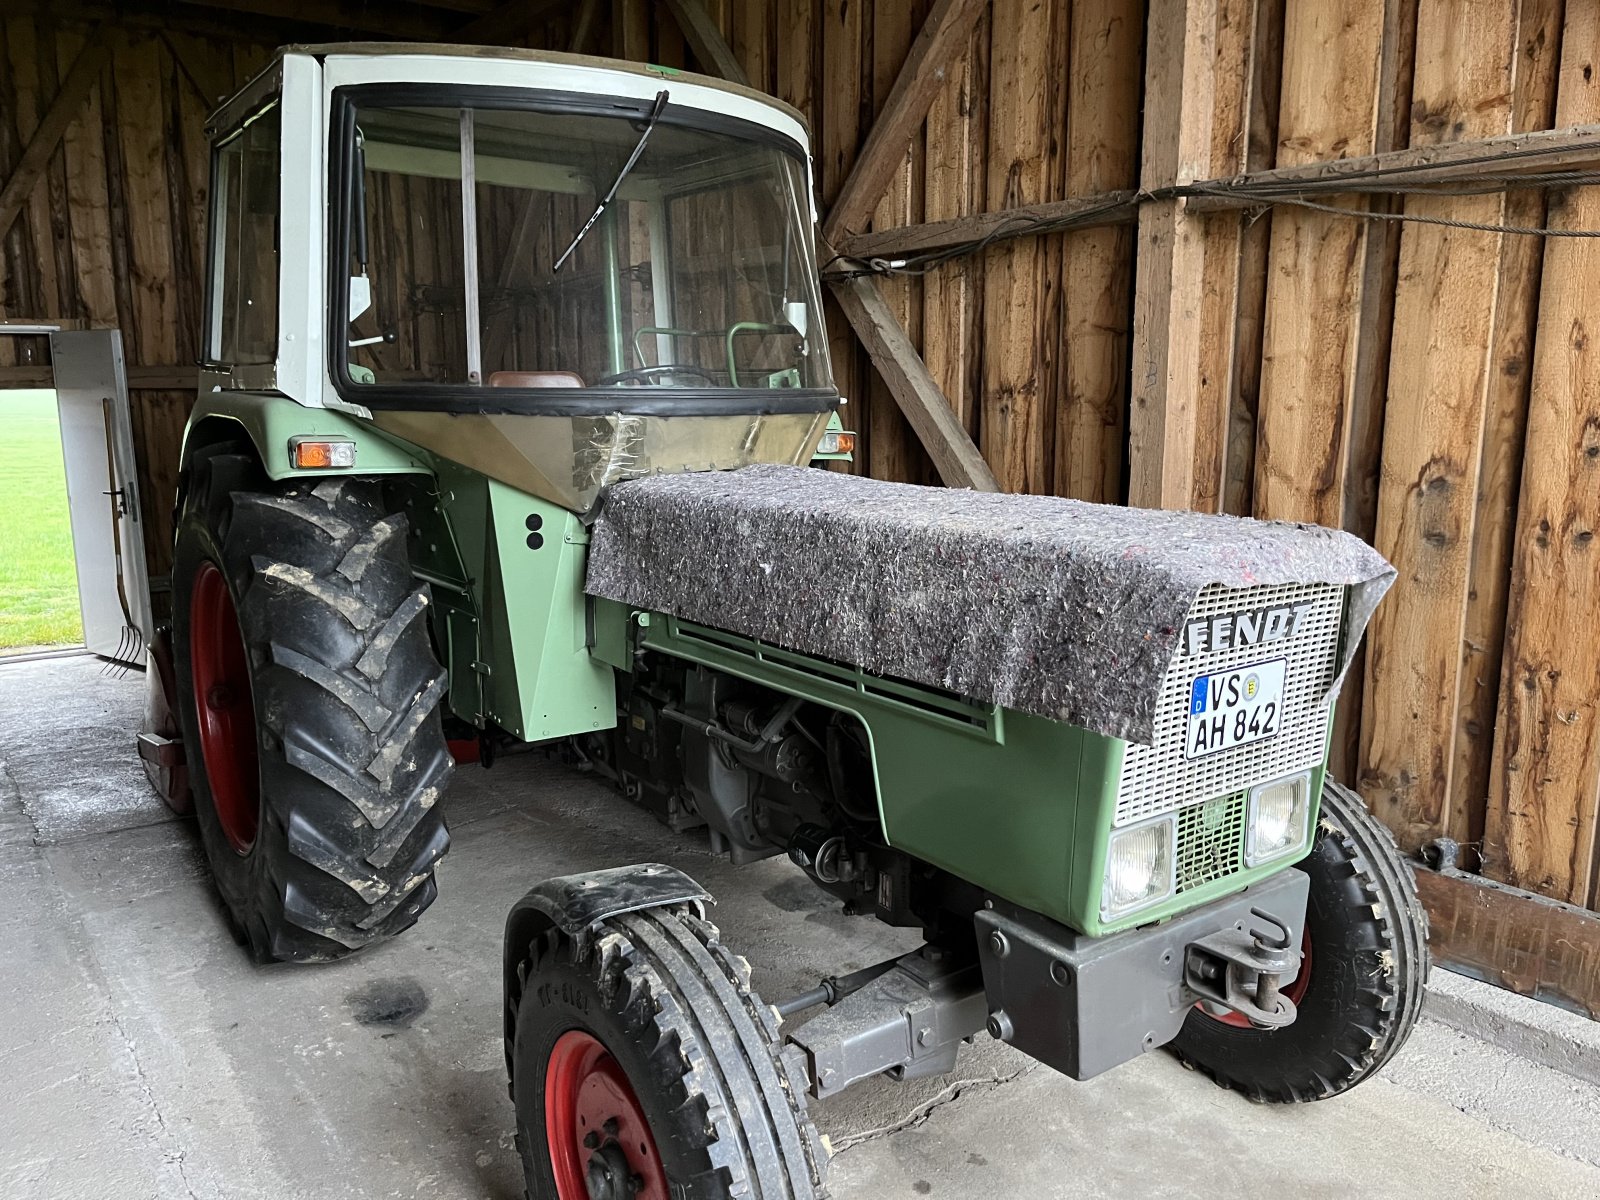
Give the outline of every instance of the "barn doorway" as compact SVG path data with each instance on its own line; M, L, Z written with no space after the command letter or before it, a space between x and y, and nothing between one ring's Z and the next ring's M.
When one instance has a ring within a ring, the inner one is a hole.
M9 452L0 459L0 657L82 648L120 663L141 666L152 629L140 505L135 481L132 430L120 336L115 330L50 331L53 388L0 392L0 426Z
M0 391L0 428L8 452L0 458L0 655L7 656L82 646L83 634L57 399L54 389Z

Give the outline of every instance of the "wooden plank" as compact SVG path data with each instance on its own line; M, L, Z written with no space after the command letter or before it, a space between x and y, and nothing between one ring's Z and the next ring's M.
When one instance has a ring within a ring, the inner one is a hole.
M123 119L118 128L126 203L126 223L120 232L126 242L130 272L132 309L121 314L129 360L134 363L170 362L176 356L178 315L176 294L172 278L173 232L162 130L154 122L143 119ZM163 93L162 74L168 67L158 42L152 37L136 35L129 41L118 45L116 74L117 110L124 115L160 113Z
M908 52L901 49L898 29L884 21L886 16L908 17L910 11L903 4L876 8L875 25L888 31L894 59L905 54L901 67L847 179L838 192L824 223L824 239L836 244L846 233L862 230L904 159L907 147L919 129L956 56L968 46L972 28L985 6L984 0L937 0ZM875 54L883 55L875 45Z
M1049 489L1047 442L1053 451L1042 338L1060 336L1046 325L1043 309L1047 300L1044 249L1036 240L1006 242L991 249L985 259L984 361L980 445L1004 491L1046 493ZM990 89L987 166L987 203L992 210L1051 200L1047 152L1059 133L1059 115L1051 110L1050 57L1056 19L1065 19L1065 9L1028 0L996 0L991 15L990 78L1006 83Z
M853 166L870 114L863 110L868 94L865 16L863 6L853 0L820 0L818 7L818 56L815 67L813 118L820 128L812 149L818 177L816 190L823 210L827 212ZM858 435L856 461L851 464L834 464L836 468L864 472L871 459L869 397L867 393L867 371L861 348L833 292L828 293L824 305L835 385L850 405L841 415L847 427L854 427ZM822 258L830 257L833 249L823 241Z
M966 52L953 64L928 113L925 138L924 213L931 220L971 215L982 207L986 182L983 166L985 156L988 28L986 18L980 18L969 38ZM981 265L977 258L959 258L924 277L922 354L927 367L969 435L976 434L980 377Z
M458 43L481 44L522 44L531 23L568 6L571 0L509 0L507 2L463 25L450 31L448 38L437 39ZM385 19L392 11L392 6L385 6L381 11ZM396 32L390 36L403 36Z
M1053 485L1056 494L1101 503L1120 502L1129 381L1127 363L1131 317L1134 208L1129 202L1120 208L1127 222L1076 231L1064 237L1064 326L1066 342L1054 431L1056 443ZM1073 5L1068 76L1066 191L1069 196L1120 193L1130 198L1138 181L1140 70L1145 5L1139 0L1081 0Z
M773 6L766 0L738 0L731 13L733 27L730 41L735 55L744 70L750 85L762 91L773 92L777 88L773 58L773 41L774 19Z
M216 53L216 48L207 44L195 35L174 31L164 31L161 36L182 74L205 108L207 116L212 111L235 90L231 63Z
M1363 270L1367 224L1299 209L1280 209L1272 214L1254 493L1256 516L1342 526L1347 475L1345 463L1355 395L1357 330L1371 280ZM1286 16L1277 154L1280 167L1370 152L1378 138L1384 86L1384 0L1362 0L1340 13L1322 5L1289 5Z
M999 491L999 484L934 381L923 362L871 279L856 277L836 282L832 289L844 313L871 356L872 361L933 460L943 482L952 487L968 487L982 491Z
M1133 321L1133 362L1129 430L1128 503L1151 507L1187 508L1199 501L1217 506L1223 457L1220 440L1204 441L1200 432L1225 428L1231 372L1232 327L1237 291L1238 226L1199 218L1176 200L1155 200L1140 209ZM1161 0L1151 6L1147 36L1144 131L1140 186L1149 192L1210 174L1213 156L1225 152L1231 160L1244 154L1248 39L1240 34L1253 27L1253 0ZM1226 332L1207 321L1220 305ZM1202 463L1206 478L1197 476L1197 462Z
M904 482L932 482L936 477L934 469L880 375L873 374L869 380L868 420L869 472L875 478ZM873 60L872 93L878 111L872 133L881 129L901 78L916 65L910 59L917 30L918 3L874 8L871 44ZM870 215L874 227L905 225L922 217L923 145L914 127L900 151L898 166ZM879 292L914 346L922 341L922 280L902 275L879 280ZM843 188L846 194L862 171L863 159L859 158ZM870 134L862 155L873 153Z
M30 138L26 148L0 191L0 236L8 231L44 173L67 127L77 119L107 57L106 46L96 34L80 54L47 111Z
M69 124L63 135L61 156L67 188L66 203L72 215L71 223L77 279L74 289L81 302L81 317L92 325L109 326L117 325L117 308L113 278L107 194L103 123L100 108L100 90L98 86L90 91L83 120ZM57 34L57 67L64 72L80 51L85 40L81 34L64 27Z
M18 221L30 245L37 283L34 297L35 311L68 312L71 304L62 295L62 284L70 286L72 278L70 230L70 215L57 205L65 185L59 178L60 156L53 151L47 158L44 171L24 203L24 219ZM47 101L59 91L55 77L53 37L48 25L36 29L33 21L14 22L6 48L17 87L17 118L20 128L32 132L38 127Z
M1434 871L1420 868L1415 871L1418 895L1430 918L1429 947L1436 965L1600 1019L1600 916L1576 906L1564 904L1454 870Z
M1236 357L1240 319L1240 293L1244 224L1236 214L1206 218L1180 214L1178 221L1196 221L1203 249L1199 285L1201 298L1196 360L1191 368L1194 417L1188 508L1206 512L1222 512L1234 391L1238 376ZM1243 171L1247 163L1257 2L1219 4L1210 43L1211 115L1203 169L1209 174Z
M612 0L612 55L625 60L641 62L648 60L650 24L650 10L645 0Z
M599 27L601 0L581 0L573 25L573 32L567 49L572 53L586 53L596 39Z
M1494 316L1502 235L1413 223L1403 228L1390 361L1375 546L1394 563L1401 581L1375 615L1367 635L1360 784L1374 811L1391 827L1403 848L1413 850L1450 831L1447 820L1478 475L1489 374L1486 348ZM1423 0L1419 7L1411 138L1413 145L1506 133L1511 119L1510 47L1516 34L1515 13L1497 0ZM1503 218L1504 195L1411 197L1404 202L1407 214L1493 223Z
M1476 867L1484 830L1501 675L1507 603L1526 426L1530 376L1544 241L1534 237L1507 237L1502 247L1497 298L1489 348L1489 380L1460 676L1455 767L1451 778L1449 828L1463 847L1467 867ZM1522 0L1514 63L1513 125L1519 131L1544 129L1554 122L1564 0ZM1526 189L1506 193L1505 223L1536 228L1545 221L1545 197L1541 191Z
M777 95L805 116L811 127L814 147L820 146L820 128L815 103L816 62L820 27L818 0L793 0L778 4Z
M1592 332L1592 282L1600 268L1600 246L1592 239L1552 239L1545 247L1504 660L1485 838L1484 871L1496 878L1575 904L1597 906L1596 821L1600 786L1600 641L1595 638L1595 614L1600 611L1600 563L1596 559L1600 511L1600 349ZM1600 77L1593 54L1600 43L1600 12L1588 4L1567 5L1556 118L1559 126L1600 120ZM1551 194L1548 219L1550 228L1594 228L1600 220L1600 185Z
M1256 430L1258 420L1271 218L1247 221L1241 233L1235 354L1221 510L1232 515L1249 516L1253 510ZM1249 99L1246 115L1247 134L1245 157L1246 173L1269 168L1275 160L1282 70L1285 0L1259 0L1256 8Z
M416 5L369 5L358 0L181 0L182 4L240 13L283 21L379 35L403 41L431 42L487 40L467 33L478 23L452 32L452 18L448 13L431 12ZM521 0L516 6L526 12L533 4L528 0Z
M749 80L718 24L708 13L700 0L662 0L662 6L670 13L683 34L700 68L704 72L735 83L748 84Z

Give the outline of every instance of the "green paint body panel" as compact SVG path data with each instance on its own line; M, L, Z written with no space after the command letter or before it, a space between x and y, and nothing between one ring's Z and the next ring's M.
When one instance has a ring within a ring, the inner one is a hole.
M613 668L589 652L586 609L582 589L589 533L573 513L420 450L414 452L429 464L438 489L428 494L408 483L406 503L412 531L411 556L416 572L433 583L435 635L447 651L452 712L480 728L495 723L525 741L542 741L613 727L617 718Z
M597 643L605 642L608 661L623 670L636 646L696 663L856 716L867 731L876 774L883 833L889 844L1000 896L1095 936L1157 921L1231 894L1292 865L1295 857L1227 876L1113 921L1101 921L1099 899L1125 743L1077 727L956 698L940 691L892 681L657 613L636 613L610 601L596 600L593 624ZM1313 790L1320 796L1320 769Z
M616 726L615 671L628 672L641 648L709 667L856 717L868 732L883 835L889 844L990 892L1094 937L1152 923L1231 894L1293 865L1296 856L1227 875L1115 920L1101 920L1099 901L1126 743L1078 728L901 682L656 613L643 613L582 593L589 533L575 514L383 434L356 418L267 396L218 393L201 397L190 430L228 420L246 429L273 478L340 472L302 472L288 466L289 437L310 433L349 437L357 442L356 475L390 475L390 499L409 514L413 566L432 586L434 632L450 673L449 706L456 716L481 728L495 723L525 741L544 741ZM1313 775L1313 798L1320 798L1324 767Z
M268 476L273 479L351 474L358 475L407 474L430 471L426 455L378 431L369 423L354 416L329 409L307 407L285 397L270 394L220 391L200 394L186 429L183 463L186 467L191 448L197 443L216 441L226 423L239 427L249 437ZM297 436L347 438L357 443L354 469L301 469L293 466L290 459L290 439Z

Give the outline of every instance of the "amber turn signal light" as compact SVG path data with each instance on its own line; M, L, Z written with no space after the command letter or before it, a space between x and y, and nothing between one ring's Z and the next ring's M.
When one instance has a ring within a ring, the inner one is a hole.
M298 436L290 440L291 463L295 469L329 469L350 468L354 465L356 447L354 441L347 439L335 439Z

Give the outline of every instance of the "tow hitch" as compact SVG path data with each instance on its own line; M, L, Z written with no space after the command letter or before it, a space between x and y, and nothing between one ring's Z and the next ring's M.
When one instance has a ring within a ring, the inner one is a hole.
M1301 957L1287 924L1259 907L1252 907L1249 916L1272 928L1247 927L1244 922L1194 942L1186 950L1184 983L1207 1003L1240 1013L1255 1027L1271 1029L1290 1025L1297 1015L1294 1003L1279 990L1284 982L1297 976Z

